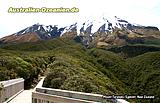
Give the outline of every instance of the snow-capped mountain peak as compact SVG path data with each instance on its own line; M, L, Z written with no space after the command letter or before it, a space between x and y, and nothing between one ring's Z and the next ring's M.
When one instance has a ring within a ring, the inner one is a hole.
M136 24L133 24L127 21L116 16L112 17L107 17L103 16L95 19L91 19L84 22L84 21L80 23L81 22L77 22L72 24L68 26L58 27L58 25L43 25L38 23L24 29L12 35L0 39L0 41L4 41L6 42L10 41L19 42L25 42L32 41L45 40L53 38L60 37L64 35L69 36L84 35L88 37L94 37L93 34L94 36L97 32L100 33L106 34L108 33L110 34L116 30L118 29L116 28L123 30L127 30L127 32L130 32L141 33L141 30L136 31L138 30L136 29L141 29L145 28L154 30L158 30L159 32L159 29L155 27L147 27Z

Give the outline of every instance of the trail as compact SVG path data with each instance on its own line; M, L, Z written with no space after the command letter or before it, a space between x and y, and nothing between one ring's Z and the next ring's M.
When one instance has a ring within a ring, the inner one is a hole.
M9 102L7 103L32 103L32 93L33 89L29 89L31 90L25 90L19 94L12 100Z

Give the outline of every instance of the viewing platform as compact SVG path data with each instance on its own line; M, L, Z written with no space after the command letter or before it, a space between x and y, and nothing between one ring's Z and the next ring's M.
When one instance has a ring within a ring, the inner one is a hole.
M98 94L87 93L72 91L58 89L54 89L50 88L42 87L44 79L44 77L42 77L42 78L34 89L26 90L24 90L24 79L22 78L5 81L1 81L0 84L0 103L130 103L123 99L119 99L111 98L109 99L105 98L105 96Z
M57 89L48 88L42 87L44 79L43 77L36 87L32 93L32 103L130 103L122 99L113 99L115 98L110 99L106 99L105 96L98 94L87 93L72 91Z
M24 90L24 79L22 78L17 78L19 79L15 79L4 81L0 81L0 103L7 103L20 93Z

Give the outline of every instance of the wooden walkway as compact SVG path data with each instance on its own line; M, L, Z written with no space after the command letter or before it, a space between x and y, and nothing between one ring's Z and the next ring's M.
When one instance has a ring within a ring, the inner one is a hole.
M33 89L29 89L31 90L25 90L19 94L12 100L9 102L7 103L32 103L32 93Z

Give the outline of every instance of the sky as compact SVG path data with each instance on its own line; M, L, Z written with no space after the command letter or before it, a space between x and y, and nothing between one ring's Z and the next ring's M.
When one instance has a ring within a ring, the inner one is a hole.
M157 26L160 30L160 0L0 0L0 38L5 36L10 35L19 31L34 24L38 23L46 25L53 25L66 26L72 24L76 22L81 23L91 19L95 20L101 17L112 17L116 16L120 18L124 19L130 22L130 23L134 23L146 26ZM16 8L21 8L21 7L25 8L29 7L38 8L44 7L49 8L61 8L59 7L67 8L71 8L75 7L80 9L78 13L8 13L8 9L11 7Z

